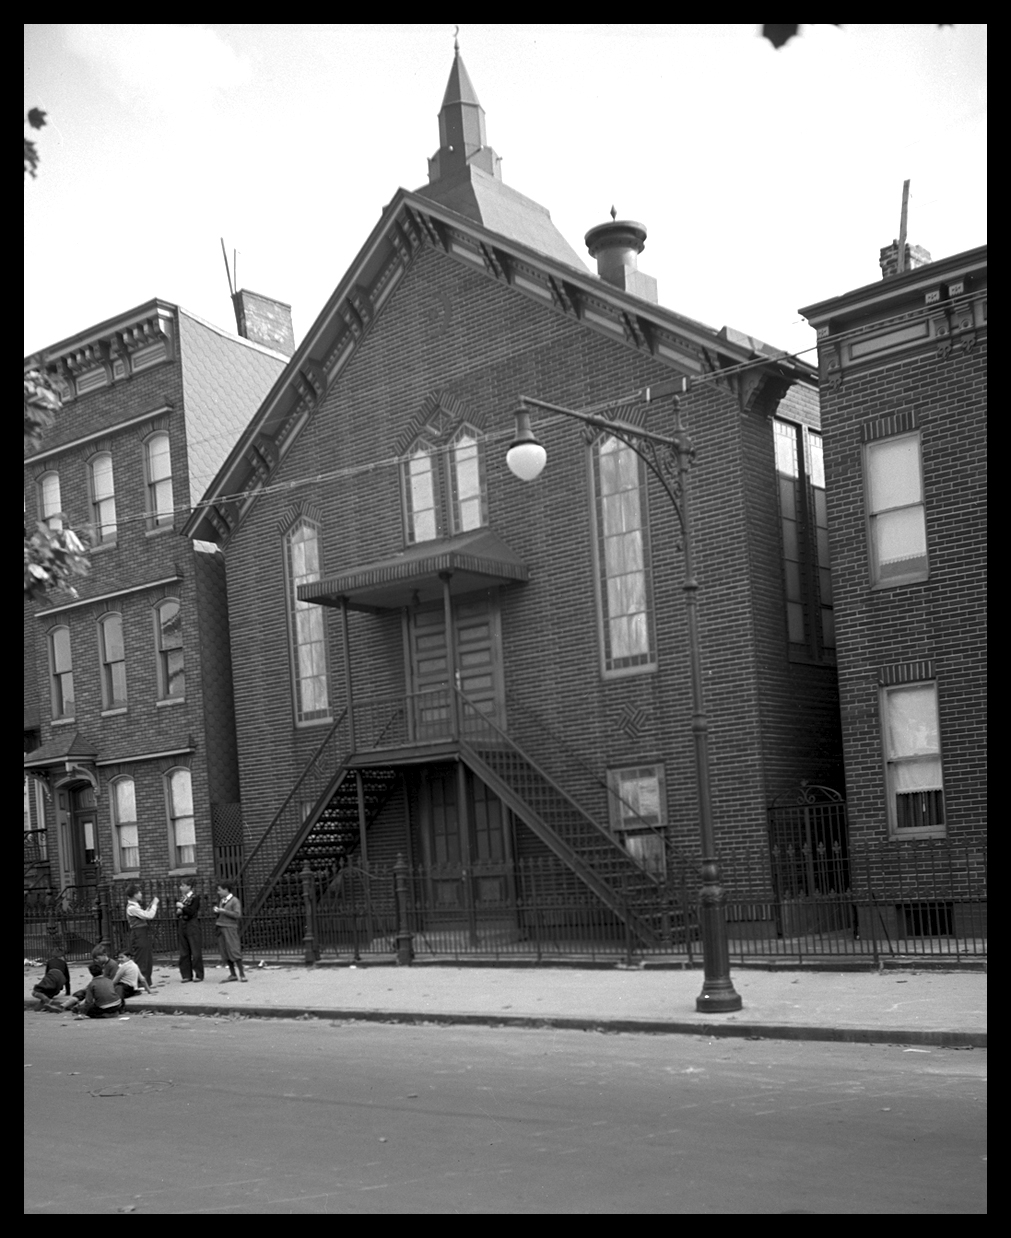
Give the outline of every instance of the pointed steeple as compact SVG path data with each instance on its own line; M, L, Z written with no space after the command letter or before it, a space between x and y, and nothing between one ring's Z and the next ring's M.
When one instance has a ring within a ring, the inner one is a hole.
M500 158L486 143L485 116L459 51L459 44L454 42L455 55L439 115L440 148L429 161L429 183L441 180L469 165L475 166L500 180Z
M421 196L540 253L582 270L586 265L556 229L547 209L502 183L499 156L486 142L484 113L455 41L453 62L439 115L440 148L429 161L429 184L415 191Z

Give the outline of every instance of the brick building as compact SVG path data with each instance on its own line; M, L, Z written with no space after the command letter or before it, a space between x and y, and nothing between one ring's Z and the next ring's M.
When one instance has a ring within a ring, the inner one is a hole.
M256 341L258 299L240 291L236 303L249 309L248 340L220 330L176 306L157 299L26 358L26 368L45 368L61 392L64 405L36 451L25 459L25 523L40 520L90 532L92 570L73 594L55 591L41 604L25 602L25 887L54 892L91 887L99 880L150 879L185 873L209 876L227 862L227 853L215 855L215 843L237 843L241 831L223 559L216 546L184 538L180 531L190 511L284 366L287 355ZM291 353L290 311L273 303L272 313L289 314L287 354ZM286 344L272 328L264 337L271 345Z
M422 190L397 192L285 371L217 475L185 532L225 550L245 841L244 893L254 913L282 877L309 862L331 895L347 857L428 866L433 909L503 903L524 857L551 856L609 908L618 889L689 864L699 849L679 531L671 503L637 456L606 433L587 443L578 424L546 416L534 421L550 457L544 476L525 486L504 465L520 392L578 410L681 376L691 382L682 410L698 454L692 478L718 841L741 883L767 884L767 805L802 782L835 783L841 765L815 371L730 328L713 329L658 305L655 282L636 267L646 237L642 225L613 219L587 234L597 271L591 272L536 203L503 184L474 89L457 53L439 118L440 145ZM674 428L670 404L623 406L660 432Z
M894 874L903 854L912 880L914 867L933 865L932 904L891 902L889 915L922 920L919 928L937 935L958 929L961 901L985 882L986 798L985 755L985 496L987 288L986 246L935 262L915 247L899 273L895 243L882 251L883 280L800 310L818 333L845 767L851 845Z

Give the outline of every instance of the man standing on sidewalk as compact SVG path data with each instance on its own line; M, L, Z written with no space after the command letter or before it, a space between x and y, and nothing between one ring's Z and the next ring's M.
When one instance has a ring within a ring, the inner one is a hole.
M246 983L238 927L242 913L240 901L234 894L234 884L226 881L218 885L218 903L213 909L217 916L216 923L221 957L227 964L231 973L224 982L240 980Z
M180 954L179 965L183 983L194 981L200 982L204 980L204 968L202 952L201 929L198 918L201 901L200 897L195 891L192 878L183 877L180 882L180 898L176 905L176 912L178 923Z

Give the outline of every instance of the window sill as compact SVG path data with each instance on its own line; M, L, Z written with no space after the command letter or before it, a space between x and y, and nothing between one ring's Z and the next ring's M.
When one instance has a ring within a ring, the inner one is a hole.
M626 668L608 669L601 669L601 676L604 682L613 682L627 679L635 676L656 674L659 668L656 662Z
M76 721L76 717L65 717L58 719L53 719L51 723L52 727L59 727L73 725Z
M101 711L100 717L109 717L123 715L128 712L127 706L119 706Z
M174 523L148 528L146 531L145 536L150 537L173 532L174 530Z
M294 724L295 728L299 730L323 726L333 726L333 715L325 717L316 719L300 720L296 720Z
M197 874L198 870L197 865L188 865L168 870L168 875L173 877L180 876L192 876Z
M155 701L156 708L184 705L186 702L186 697L174 697Z
M929 582L930 577L928 572L893 579L888 581L872 581L870 587L872 591L877 592L899 587L903 587L916 584Z
M947 839L946 827L930 827L927 828L904 829L900 831L895 829L889 831L889 841L894 842L915 839Z
M140 869L136 870L128 870L112 874L112 881L131 880L140 880Z
M91 545L89 549L90 554L100 554L104 552L113 550L117 548L117 540L113 539L108 541L99 542Z

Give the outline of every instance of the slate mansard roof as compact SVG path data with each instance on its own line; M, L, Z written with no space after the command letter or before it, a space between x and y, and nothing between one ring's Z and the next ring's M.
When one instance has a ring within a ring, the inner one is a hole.
M25 457L26 464L58 455L81 441L81 425L73 412L76 399L92 390L112 389L134 373L174 360L181 366L188 470L186 501L192 505L200 498L287 362L286 356L211 324L179 305L157 298L24 358L24 369L45 368L53 377L66 403L43 439L40 450ZM148 410L132 407L128 394L122 411L85 435L85 439L112 432Z

